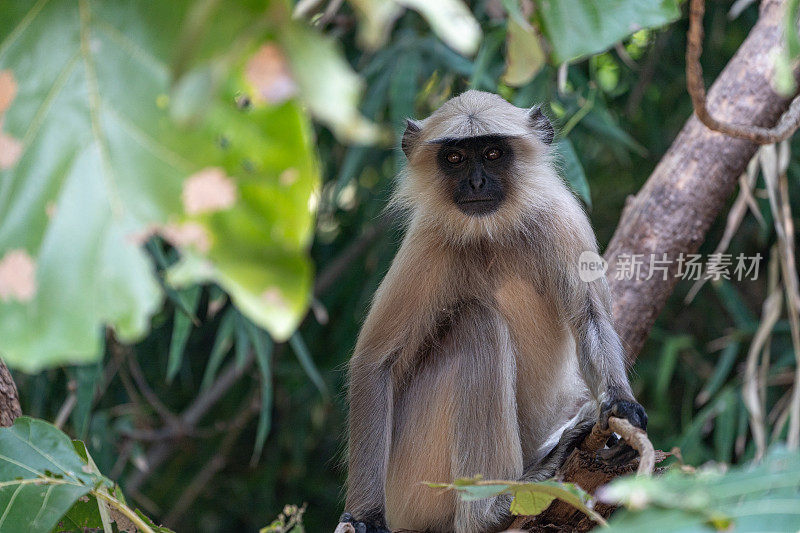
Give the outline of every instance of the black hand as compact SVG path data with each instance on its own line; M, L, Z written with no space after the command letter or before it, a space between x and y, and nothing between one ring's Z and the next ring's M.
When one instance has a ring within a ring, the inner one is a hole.
M341 515L339 522L351 523L357 533L391 533L391 531L382 524L378 524L373 522L366 522L354 519L350 513L346 512Z
M608 428L608 419L611 416L628 420L633 426L646 430L648 418L644 409L641 405L634 401L618 399L602 403L599 420L602 428Z
M646 430L647 422L647 416L643 407L635 401L627 400L613 400L604 403L601 407L599 422L603 428L608 428L608 419L612 416L628 420L633 426ZM607 443L608 449L599 451L598 455L606 462L613 465L623 465L633 460L639 453L626 443L616 438L613 434Z

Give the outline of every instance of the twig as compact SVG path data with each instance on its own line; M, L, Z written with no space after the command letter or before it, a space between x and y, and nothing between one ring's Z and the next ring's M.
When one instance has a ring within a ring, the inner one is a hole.
M764 410L760 398L758 383L758 357L781 313L781 292L778 288L764 300L762 319L749 349L747 358L742 395L746 407L750 416L750 424L756 446L755 460L759 462L766 450L766 438L764 424Z
M232 362L220 373L214 383L199 396L193 402L180 416L181 425L185 427L193 427L210 408L246 373L253 361L254 355L249 351L243 364ZM148 469L135 471L125 485L125 489L130 492L137 492L141 486L158 467L166 461L173 452L179 438L160 442L149 449L145 461Z
M614 432L618 434L632 447L639 452L640 460L637 472L637 476L648 476L652 475L655 465L655 450L645 431L634 426L626 420L614 417L609 417L609 426Z
M317 278L314 289L314 294L318 296L325 293L347 270L355 260L368 250L375 240L382 234L392 221L392 217L384 216L375 224L367 228L357 239L352 242L321 271Z
M702 68L699 61L702 52L703 30L702 23L705 7L705 0L691 0L689 16L689 29L687 35L686 63L687 88L691 98L695 113L699 120L710 129L734 137L751 141L758 144L773 144L789 138L800 126L800 98L795 98L788 109L779 119L777 125L771 128L721 121L711 115L706 106L706 92L703 80Z
M794 255L794 229L788 193L788 185L786 173L789 161L787 145L782 145L780 154L776 151L774 146L763 146L759 155L773 217L781 259L780 263L796 366L792 400L790 406L789 429L787 437L787 446L791 451L800 447L800 291Z
M126 359L131 375L136 383L138 389L144 398L163 419L170 424L174 424L178 422L178 416L165 406L149 386L135 357L132 353L128 352Z
M640 462L636 475L651 475L655 465L655 453L654 448L645 431L632 425L628 420L610 416L607 429L602 429L599 424L595 424L590 433L578 447L583 451L596 452L602 448L612 433L616 433L640 454Z
M672 31L671 26L670 28L658 34L648 54L648 56L639 74L637 82L631 91L626 106L626 112L630 117L638 110L647 88L652 81L657 65L663 61L663 51L668 41Z
M67 385L68 391L68 395L64 403L61 407L54 422L54 426L59 429L61 429L73 410L77 402L77 385L75 380L70 380Z
M228 430L213 458L205 464L203 468L196 474L179 497L174 505L164 519L164 523L177 527L179 520L191 506L197 498L208 486L213 477L226 466L229 454L244 428L250 420L258 411L260 406L257 395L251 395L237 411L238 415L229 426Z

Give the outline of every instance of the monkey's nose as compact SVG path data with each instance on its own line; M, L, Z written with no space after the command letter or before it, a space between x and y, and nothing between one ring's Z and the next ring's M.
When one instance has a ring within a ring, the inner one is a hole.
M477 191L481 190L484 186L486 182L485 177L480 173L476 173L470 178L469 182L471 187L473 191Z

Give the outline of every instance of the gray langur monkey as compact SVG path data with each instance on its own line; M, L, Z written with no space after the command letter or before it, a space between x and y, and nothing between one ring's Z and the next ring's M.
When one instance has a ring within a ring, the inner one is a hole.
M454 478L481 475L488 479L540 480L551 476L596 421L605 424L612 413L644 429L647 419L644 409L635 401L626 374L624 351L612 324L610 292L604 276L586 283L579 278L578 259L582 251L597 251L596 237L580 204L556 173L549 153L555 130L539 108L519 109L496 95L472 90L450 100L424 121L408 121L401 145L408 161L392 203L407 214L407 234L377 293L361 331L349 367L349 426L348 483L344 521L354 523L358 532L382 532L400 528L420 531L469 533L500 531L511 521L508 496L464 503L452 492L433 491L420 482L451 482Z

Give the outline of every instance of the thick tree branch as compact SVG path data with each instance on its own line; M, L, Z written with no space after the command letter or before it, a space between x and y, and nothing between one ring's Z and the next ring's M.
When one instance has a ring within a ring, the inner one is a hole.
M604 256L610 265L607 274L613 295L616 327L632 360L639 353L652 326L677 281L678 255L695 252L703 241L710 225L722 209L758 145L750 141L732 138L709 129L693 115L687 122L640 192L627 203L618 227ZM776 93L772 86L775 58L782 46L782 20L786 2L782 0L764 0L759 21L709 91L708 110L726 122L745 123L765 127L771 127L789 107L791 100ZM652 256L660 260L665 253L671 264L666 279L656 274L649 279L620 279L615 268L623 254L641 254L646 262Z

